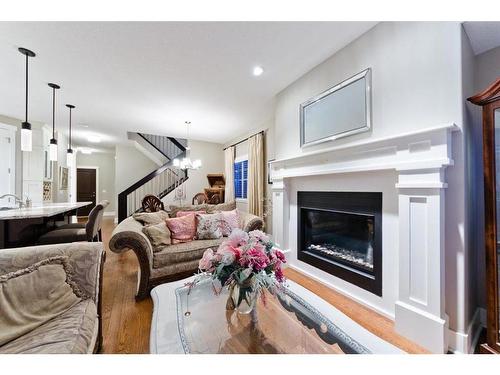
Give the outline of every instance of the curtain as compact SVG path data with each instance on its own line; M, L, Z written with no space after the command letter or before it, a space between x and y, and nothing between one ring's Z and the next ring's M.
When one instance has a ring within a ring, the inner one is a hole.
M225 168L225 203L230 202L235 200L234 183L234 168L235 150L235 146L231 146L224 150Z
M264 204L264 177L265 171L264 138L263 133L258 133L248 139L248 189L247 193L248 201L248 212L263 218Z

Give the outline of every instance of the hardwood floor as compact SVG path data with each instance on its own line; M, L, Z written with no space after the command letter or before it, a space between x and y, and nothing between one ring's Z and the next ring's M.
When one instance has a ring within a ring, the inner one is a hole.
M115 225L112 219L105 218L102 232L107 258L104 266L103 283L103 342L101 353L113 353L118 354L135 353L140 354L149 352L149 338L152 310L152 302L150 298L136 303L135 297L138 263L135 254L131 251L124 254L117 254L110 251L108 247L108 242Z
M134 295L136 289L138 264L134 253L130 251L124 254L116 254L110 251L107 245L113 229L115 225L112 219L106 218L103 224L103 241L108 255L104 266L103 285L103 345L101 353L118 354L135 353L140 354L149 352L149 339L152 310L152 302L150 298L136 303ZM294 270L289 268L284 271L287 278L294 281L313 292L334 306L362 326L376 335L410 353L427 353L427 351L396 333L392 321L341 294Z

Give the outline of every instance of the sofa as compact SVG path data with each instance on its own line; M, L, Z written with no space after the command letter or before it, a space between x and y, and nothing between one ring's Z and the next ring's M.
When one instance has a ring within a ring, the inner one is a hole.
M53 318L0 346L0 354L13 354L19 353L36 354L84 354L97 353L100 349L102 341L101 318L101 297L103 266L105 255L102 243L77 242L75 243L6 249L0 251L0 276L12 275L12 273L21 273L32 268L34 264L41 263L56 258L62 258L71 270L71 281L85 297L79 298L75 297L75 303L68 309ZM24 304L23 298L19 298Z
M148 297L151 289L160 284L181 279L192 275L197 271L199 261L207 248L217 248L224 238L198 240L159 247L154 247L149 237L143 232L144 225L132 216L119 223L113 232L109 244L110 251L121 253L131 250L136 254L139 265L136 299L140 300ZM169 217L175 217L178 211L205 211L209 213L234 210L236 206L234 202L215 205L208 204L184 206L171 206L166 213ZM262 219L254 215L239 210L240 228L248 232L254 230L263 229L264 224Z

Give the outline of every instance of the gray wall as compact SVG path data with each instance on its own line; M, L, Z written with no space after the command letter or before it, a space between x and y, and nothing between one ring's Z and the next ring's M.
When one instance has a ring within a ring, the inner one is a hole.
M192 199L196 193L203 192L209 185L207 178L207 174L224 174L224 160L223 145L216 143L192 140L188 140L188 145L190 148L190 156L191 160L201 159L202 163L202 167L197 170L188 171L188 179L185 183L186 195L186 199L183 203L191 204ZM179 204L179 201L173 201L174 191L162 199L165 203L166 207L171 204Z
M105 211L109 213L116 212L115 176L115 155L112 153L94 153L89 155L78 152L76 158L76 167L98 167L98 200L108 200L110 204Z
M304 151L300 150L298 108L301 103L353 75L369 67L372 68L372 87L373 129L371 133L365 133L335 141L335 145L353 142L355 140L392 135L452 121L460 125L461 109L458 100L461 92L460 81L460 27L459 23L405 22L385 22L378 25L316 67L283 90L277 97L275 120L276 157L281 158L300 154L333 145L328 143L313 147L309 147Z
M273 118L264 122L264 123L248 132L226 143L223 147L227 147L261 131L265 131L265 162L266 160L265 172L266 180L265 184L266 190L265 188L266 197L272 198L272 193L271 191L272 185L267 183L268 169L268 161L274 159L275 159L274 132L274 118ZM272 234L272 203L268 201L268 208L265 204L265 232ZM248 155L248 142L244 141L236 146L235 155L236 157L246 155ZM247 212L248 210L248 205L247 201L237 201L237 209Z
M497 47L481 54L476 56L475 65L476 63L475 69L474 82L476 90L477 91L483 90L491 84L496 78L500 77L500 47Z
M116 154L115 184L116 194L117 195L152 171L157 169L158 167L154 162L139 151L132 145L117 144L115 148Z
M56 136L58 141L58 161L54 167L53 184L53 202L69 202L70 191L69 180L68 183L68 190L59 190L59 179L60 167L67 167L67 156L68 142L67 137L62 134L61 132L57 132ZM69 170L68 172L68 179L69 177Z
M118 213L118 194L123 191L148 174L158 168L157 164L155 163L138 150L131 144L117 144L115 147L115 198L116 216Z
M465 213L464 222L469 231L465 248L466 250L465 255L464 292L467 297L466 309L464 312L464 318L466 322L471 322L479 303L479 297L477 281L477 251L478 223L479 223L478 216L482 216L482 211L477 202L478 190L478 182L475 177L478 165L482 165L482 157L478 158L478 153L482 148L482 144L478 143L477 135L480 130L473 121L474 111L477 112L477 108L470 103L468 103L466 99L474 94L474 77L475 57L469 39L462 27L461 33L462 61L462 99L464 143L464 157L465 199L464 205Z

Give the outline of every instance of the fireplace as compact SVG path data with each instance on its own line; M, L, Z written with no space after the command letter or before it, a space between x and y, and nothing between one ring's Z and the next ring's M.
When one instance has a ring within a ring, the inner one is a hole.
M298 195L298 259L380 296L382 295L382 193L362 192L301 192Z

